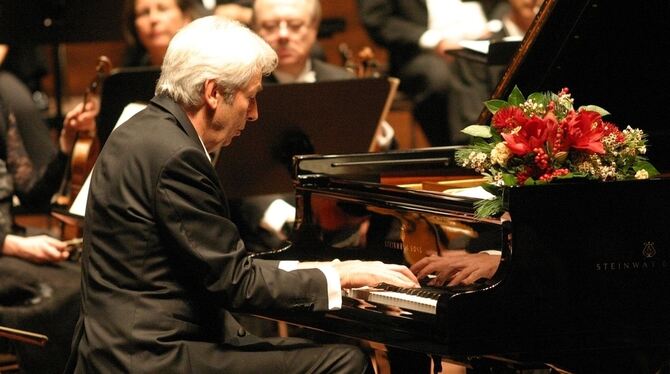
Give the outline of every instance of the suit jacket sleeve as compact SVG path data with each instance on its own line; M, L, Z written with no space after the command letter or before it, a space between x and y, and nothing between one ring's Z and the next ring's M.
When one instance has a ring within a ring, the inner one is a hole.
M411 47L416 48L423 33L427 31L427 11L425 4L421 5L416 1L411 1L403 0L399 1L391 0L359 0L358 3L361 20L372 39L377 43L385 47Z
M198 288L206 291L208 299L220 302L225 309L287 308L313 310L326 310L328 306L326 279L322 272L316 269L287 272L278 269L277 262L252 260L244 248L235 225L227 217L225 200L211 165L202 152L193 148L187 148L174 155L166 164L158 179L155 204L156 216L162 221L158 224L165 232L163 236L174 242L169 246L181 263L196 280Z

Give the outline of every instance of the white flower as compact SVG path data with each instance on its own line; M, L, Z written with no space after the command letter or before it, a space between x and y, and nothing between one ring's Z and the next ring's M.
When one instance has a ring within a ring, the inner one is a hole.
M494 164L498 164L504 167L511 156L511 153L505 142L499 142L491 151L491 162Z
M637 171L635 175L635 179L647 179L649 178L649 174L647 171L647 170L642 169L638 171Z

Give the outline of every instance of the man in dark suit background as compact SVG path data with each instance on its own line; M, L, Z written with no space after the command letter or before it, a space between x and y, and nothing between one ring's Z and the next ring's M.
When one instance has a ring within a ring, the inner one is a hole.
M265 78L264 82L283 83L294 83L299 82L308 83L320 81L338 80L355 78L354 74L343 68L312 57L311 51L316 44L319 26L321 21L321 8L319 0L255 0L253 6L251 24L252 28L277 52L279 58L277 68L272 74Z
M449 122L449 95L453 87L455 79L450 67L453 59L446 51L460 48L458 42L465 39L477 39L490 36L483 4L491 1L431 0L359 0L358 4L361 21L372 39L389 51L389 73L401 80L399 89L407 95L414 104L413 113L423 130L432 146L466 143L470 139L460 132L461 128Z
M339 308L341 304L341 288L375 284L382 281L404 286L417 286L416 279L405 266L353 261L318 263L281 262L252 259L246 251L235 226L229 219L226 200L209 157L218 147L227 145L243 130L247 121L254 121L259 116L254 96L262 89L261 77L274 69L278 57L264 41L240 24L215 17L206 17L190 23L173 38L164 61L155 96L147 107L112 133L98 159L92 175L86 215L82 264L82 310L75 336L69 370L76 372L236 372L361 372L372 370L358 348L342 345L319 346L297 338L262 339L246 332L231 315L232 310L274 309L323 310Z

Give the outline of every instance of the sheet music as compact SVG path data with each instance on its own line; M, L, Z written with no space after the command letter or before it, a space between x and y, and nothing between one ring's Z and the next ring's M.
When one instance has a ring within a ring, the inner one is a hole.
M443 193L454 196L474 198L477 199L482 199L482 200L495 198L495 196L490 193L480 186L475 187L459 188L453 188L444 190Z
M87 199L90 186L90 178L95 166L95 164L87 176L81 189L69 209L69 213L82 217L84 218ZM138 103L129 103L124 109L121 115L117 121L112 131L124 123L134 115L146 107L146 104Z

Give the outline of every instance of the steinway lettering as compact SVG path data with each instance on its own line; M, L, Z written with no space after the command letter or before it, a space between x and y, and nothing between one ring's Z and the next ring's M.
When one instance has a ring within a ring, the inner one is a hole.
M644 261L639 261L617 262L606 262L596 263L595 266L596 271L638 271L667 269L670 268L670 262L667 260L648 260Z

